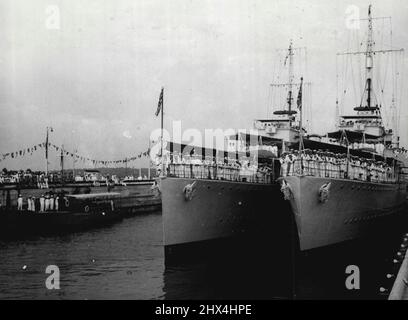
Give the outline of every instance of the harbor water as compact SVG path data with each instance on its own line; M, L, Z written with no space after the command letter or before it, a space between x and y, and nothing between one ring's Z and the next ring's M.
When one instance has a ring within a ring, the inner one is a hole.
M160 211L129 218L110 226L66 235L47 237L35 237L22 240L0 240L0 299L254 299L328 299L386 299L378 293L381 286L391 288L392 280L386 279L386 274L393 271L392 261L400 239L399 231L377 235L373 238L350 242L309 253L298 258L294 274L291 258L267 243L267 238L258 239L253 243L232 243L218 248L220 252L212 257L166 265L162 243L162 219ZM348 265L359 266L361 282L359 290L346 290L345 282L348 275L345 271ZM60 290L47 290L45 283L48 276L45 269L50 265L58 266L60 273Z

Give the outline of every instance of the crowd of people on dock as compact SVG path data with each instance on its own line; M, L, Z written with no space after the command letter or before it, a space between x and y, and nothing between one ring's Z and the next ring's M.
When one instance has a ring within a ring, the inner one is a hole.
M49 173L48 176L42 171L31 171L30 169L24 170L8 170L4 168L0 173L0 184L4 184L11 183L35 187L42 189L48 189L50 183L60 182L59 176L53 173Z
M280 158L281 166L281 176L289 176L302 174L304 175L330 178L347 179L376 182L394 182L396 178L394 173L394 169L390 165L383 161L379 161L372 159L363 158L352 155L341 154L325 151L305 149L304 151L300 152L296 150L290 150L287 152L283 152Z

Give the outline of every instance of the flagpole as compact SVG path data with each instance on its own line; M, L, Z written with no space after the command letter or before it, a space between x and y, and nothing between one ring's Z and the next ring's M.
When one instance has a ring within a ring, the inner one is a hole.
M46 177L48 177L48 164L49 166L48 159L48 149L49 133L49 128L47 125L46 130L46 135L45 152L46 168Z
M73 177L73 181L75 181L75 167L76 159L77 149L74 150L73 163L73 172L72 170Z
M45 152L46 168L45 175L48 176L48 127L46 127L46 133L45 148Z
M61 152L61 181L63 184L64 178L64 145L62 145Z
M149 149L148 156L148 180L152 179L151 178L151 166L150 151L151 144L150 140L150 136L149 138L149 142L148 151Z
M162 87L163 97L162 96L161 113L161 153L162 171L162 176L164 176L164 162L163 145L163 134L164 112L164 87Z
M303 77L301 77L300 87L299 92L298 102L298 106L300 114L299 123L299 133L300 137L299 144L299 154L301 162L300 165L300 169L302 176L303 174L303 164L302 153L304 149L303 143L303 139L302 116L302 112L303 108L302 103L302 93Z
M299 100L300 98L299 104L300 108L299 113L300 111L299 129L300 137L299 147L299 151L300 153L303 149L303 136L302 119L302 108L303 110L302 103L302 95L301 93L302 91L303 77L301 77L300 88L300 95Z

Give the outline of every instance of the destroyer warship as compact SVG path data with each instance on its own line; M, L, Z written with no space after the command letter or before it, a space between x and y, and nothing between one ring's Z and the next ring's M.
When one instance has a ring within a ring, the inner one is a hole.
M211 163L206 162L204 154L208 155L209 151L198 147L178 146L179 153L190 155L193 148L195 156L202 155L202 164L174 162L174 144L169 144L169 158L166 176L159 179L162 196L164 243L167 255L178 246L236 237L264 226L282 240L281 234L290 234L293 224L298 248L303 251L330 245L368 235L373 232L386 230L385 221L392 221L403 206L406 198L406 184L400 173L400 164L393 155L393 150L398 147L398 139L395 132L385 127L381 111L388 106L379 104L375 101L373 83L375 54L382 52L374 49L372 8L368 9L368 30L365 51L359 53L365 55L366 76L360 105L354 107L354 114L339 116L338 130L317 139L305 132L302 121L302 83L296 86L292 73L288 76L286 108L274 112L274 118L255 120L254 125L258 132L256 149L261 150L268 146L278 147L278 154L262 156L259 151L258 161L267 163L271 169L259 179L259 175L255 174L251 177L244 177L217 161L217 157L224 159L225 151L210 150L216 160ZM305 150L323 150L342 157L346 170L332 165L337 174L331 174L328 170L318 174L306 168L304 161ZM388 179L380 179L369 174L358 177L349 173L351 157L359 157L371 162L380 161L388 167ZM289 173L282 171L280 157L287 150L298 150L298 166ZM244 145L244 153L255 146L248 145L248 135L230 137L229 143L235 139L236 145ZM294 89L299 86L298 111L294 105ZM287 56L291 65L294 51L290 44Z

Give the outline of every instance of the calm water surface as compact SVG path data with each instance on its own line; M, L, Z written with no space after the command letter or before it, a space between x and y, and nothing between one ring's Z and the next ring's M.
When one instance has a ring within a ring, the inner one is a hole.
M62 299L66 298L79 299L146 299L163 298L163 283L164 261L162 242L162 236L161 213L156 213L131 218L109 227L57 237L40 238L16 242L0 242L0 298L33 299ZM46 290L45 281L48 276L45 272L47 265L57 265L60 269L61 277L60 290Z

